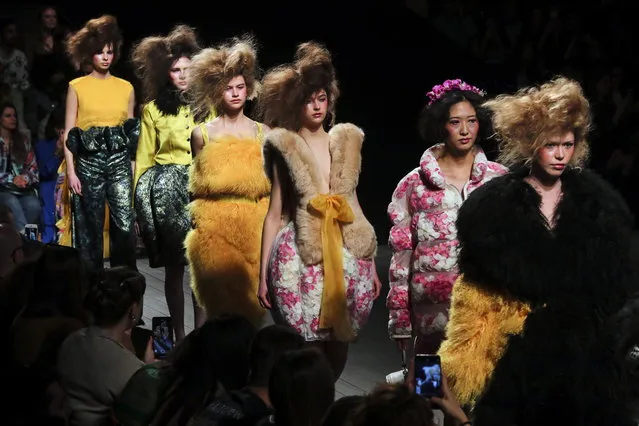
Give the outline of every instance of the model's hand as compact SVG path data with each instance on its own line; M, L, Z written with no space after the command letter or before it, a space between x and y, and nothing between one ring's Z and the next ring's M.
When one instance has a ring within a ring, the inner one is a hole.
M82 189L80 181L76 174L69 174L68 177L69 188L71 189L72 193L82 196Z
M267 284L265 279L260 279L260 283L257 296L260 304L263 307L267 309L271 309L270 297L269 297Z
M153 349L153 338L152 336L148 339L144 355L144 360L143 360L145 364L149 364L153 363L157 361L154 354Z
M403 351L407 351L409 347L410 339L411 338L396 338L395 341L397 345L397 347L400 352Z
M442 384L443 398L433 397L430 399L434 404L441 408L444 413L454 419L455 419L458 424L466 422L469 420L466 414L461 407L452 394L448 386L447 380L445 375L442 375Z
M13 182L17 187L21 188L25 188L27 185L27 178L23 175L19 175L14 177Z
M377 273L376 268L374 269L373 284L373 290L374 294L373 296L374 300L378 298L379 297L381 292L382 284Z

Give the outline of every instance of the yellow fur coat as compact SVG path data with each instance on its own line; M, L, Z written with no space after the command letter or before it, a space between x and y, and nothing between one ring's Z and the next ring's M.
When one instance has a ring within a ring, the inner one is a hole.
M442 369L445 373L452 391L461 405L474 404L475 399L481 395L497 363L503 354L510 335L521 333L530 308L527 304L508 297L484 290L467 282L460 275L455 284L451 302L450 317L446 332L446 339L443 343L439 352L442 364Z
M191 286L198 302L206 311L209 318L223 313L240 313L258 325L262 320L266 311L258 305L257 295L260 261L262 227L269 203L270 182L263 170L262 141L258 138L241 138L228 135L218 137L206 144L194 161L190 171L189 188L193 200L189 206L194 228L188 233L185 241L186 253L191 269Z

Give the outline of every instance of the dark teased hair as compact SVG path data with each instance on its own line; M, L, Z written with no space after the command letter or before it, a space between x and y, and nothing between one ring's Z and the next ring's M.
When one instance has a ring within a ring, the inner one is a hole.
M26 159L28 151L28 139L20 130L20 121L17 115L18 111L15 105L10 102L3 102L0 106L0 115L4 114L4 110L8 108L13 109L16 114L16 128L11 132L12 136L11 155L16 163L21 165Z
M417 395L404 384L398 385L388 385L384 384L379 386L371 393L365 397L363 403L352 413L352 426L433 426L433 414L430 402L421 396Z
M113 65L120 57L123 43L121 31L118 26L117 19L111 15L103 15L101 17L89 20L85 25L67 40L67 52L72 62L77 69L81 69L83 65L92 64L92 59L93 55L100 51L108 44L112 44L114 53Z
M330 53L327 48L316 42L311 41L299 45L297 49L293 63L279 66L272 69L265 75L262 85L262 91L259 97L259 112L264 123L270 127L281 127L289 130L296 131L300 129L301 123L302 108L313 93L323 89L328 95L328 106L327 121L329 125L334 124L336 103L340 93Z
M304 345L304 338L291 327L282 325L270 325L258 331L253 340L249 354L250 364L250 374L249 381L252 386L268 386L269 379L272 371L273 366L279 357L287 351L301 349Z
M363 402L365 398L363 395L349 395L341 398L334 402L323 419L322 426L344 426L349 425L354 412Z
M137 271L126 267L115 267L93 274L90 285L90 289L85 301L86 306L92 314L95 325L102 327L107 327L115 325L122 320L134 303L141 303L146 284L145 277Z
M143 39L134 46L131 52L131 60L136 77L142 82L142 102L149 102L157 98L159 92L170 83L169 72L174 62L183 57L191 58L201 50L194 28L185 25L178 25L166 36L150 36Z
M181 410L177 425L186 425L192 417L205 407L202 405L213 399L220 383L225 391L238 390L247 384L249 369L248 355L251 342L256 332L255 328L249 320L239 314L223 314L206 322L203 326L189 333L168 357L162 368L176 385L172 387L166 397L166 408L156 424L167 424L177 411Z
M269 382L269 397L275 412L275 418L277 426L320 426L323 418L334 401L335 389L333 371L323 353L314 348L306 348L285 353L275 362Z
M447 141L448 136L446 125L449 119L451 107L460 102L467 101L472 105L476 112L479 123L479 132L476 143L480 144L484 143L489 139L493 132L490 111L483 106L484 97L477 93L467 90L451 90L436 101L430 105L426 105L421 112L418 124L419 134L428 145L433 145Z

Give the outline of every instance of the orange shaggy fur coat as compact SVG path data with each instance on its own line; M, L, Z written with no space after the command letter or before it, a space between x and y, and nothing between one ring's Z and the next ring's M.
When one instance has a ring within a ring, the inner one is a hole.
M227 135L218 137L206 145L194 161L188 186L194 200L189 206L194 228L188 233L185 241L186 253L191 269L191 286L198 302L206 311L209 318L224 313L235 313L242 314L258 326L264 318L265 310L259 306L257 295L260 262L262 226L269 204L270 182L263 170L262 142L255 138L239 138Z
M530 308L527 304L504 296L496 296L494 292L485 291L464 281L464 277L460 275L455 284L451 302L450 317L446 332L446 339L442 344L439 353L441 357L442 369L446 374L451 390L459 403L463 405L474 405L475 400L481 395L497 363L502 357L510 335L521 333Z

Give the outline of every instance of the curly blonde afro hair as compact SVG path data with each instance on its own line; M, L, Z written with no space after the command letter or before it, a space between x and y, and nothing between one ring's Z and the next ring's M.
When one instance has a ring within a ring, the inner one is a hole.
M239 75L244 77L247 90L247 99L255 99L260 88L258 77L258 66L255 40L248 35L241 38L234 38L229 42L215 48L206 48L193 57L189 73L189 88L186 95L196 118L201 120L210 114L211 108L221 112L223 104L223 94L230 80Z
M102 50L105 45L111 44L113 48L114 54L113 64L115 64L121 55L122 43L122 35L115 17L111 15L103 15L101 17L89 20L84 26L74 34L70 36L66 43L66 50L72 62L76 69L80 69L85 65L92 64L93 55Z
M178 25L166 36L150 36L143 39L134 46L131 53L131 60L136 76L142 82L143 102L153 101L157 96L159 91L169 83L169 72L174 62L183 57L191 58L201 50L194 28L184 25Z
M312 94L320 90L326 90L329 104L327 118L330 126L334 123L336 102L339 96L339 90L338 83L330 52L321 44L311 41L299 45L297 49L293 63L275 67L266 74L262 82L262 90L259 100L259 111L264 123L271 127L280 127L295 131L299 130L301 126L301 116L303 106Z
M558 77L537 87L524 88L512 95L501 95L483 104L491 111L495 133L500 145L499 161L509 167L530 164L537 153L551 138L566 132L574 132L575 150L569 164L574 167L584 166L589 154L588 133L591 127L591 118L589 102L584 95L581 85L577 82L564 77Z

